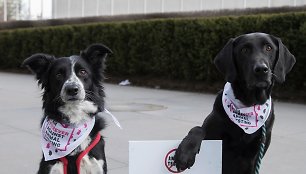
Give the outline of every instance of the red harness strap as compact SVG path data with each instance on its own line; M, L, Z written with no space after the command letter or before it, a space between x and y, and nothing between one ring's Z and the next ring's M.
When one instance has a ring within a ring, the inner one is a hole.
M80 174L80 164L83 157L87 154L88 154L91 149L100 141L101 137L100 133L99 135L98 133L97 135L90 145L82 152L81 152L77 158L76 163L78 174ZM63 164L63 166L64 174L68 174L67 173L68 160L65 158L67 157L64 157L60 158L60 159Z
M63 170L64 174L67 174L67 172L68 160L64 157L60 158L60 159L63 164Z

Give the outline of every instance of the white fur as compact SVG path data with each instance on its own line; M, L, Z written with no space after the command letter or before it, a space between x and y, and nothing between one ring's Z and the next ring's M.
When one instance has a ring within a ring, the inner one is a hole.
M63 163L62 162L58 162L52 166L50 170L50 173L48 174L63 174L64 173L63 168Z
M85 174L103 174L103 169L104 161L102 160L98 160L94 158L89 159L89 156L87 155L85 155L82 160L80 166L80 173Z
M68 117L70 123L73 124L78 124L88 119L89 119L89 114L97 112L97 107L93 102L87 101L81 101L83 102L75 101L71 101L73 102L68 102L64 105L60 107L59 106L59 111L63 113L64 115Z
M83 174L102 174L104 173L103 169L104 161L102 160L98 160L94 158L89 158L88 154L87 156L86 154L82 159L80 165L80 173ZM49 174L63 174L63 166L62 162L58 162L52 166Z
M80 100L84 100L86 95L84 88L84 86L80 79L79 79L75 73L74 69L75 63L76 61L74 56L70 57L71 65L71 74L68 80L63 84L60 95L62 100L65 102L69 101L68 100L68 97L66 93L65 88L68 85L73 84L78 86L80 91L77 96L79 99Z

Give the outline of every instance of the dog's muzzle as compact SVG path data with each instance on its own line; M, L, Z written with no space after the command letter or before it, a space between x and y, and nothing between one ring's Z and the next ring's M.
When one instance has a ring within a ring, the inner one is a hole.
M253 73L257 76L264 76L268 74L269 70L268 66L265 64L256 64L253 69Z
M76 83L65 83L63 86L61 93L61 97L64 102L71 101L83 100L84 98L82 91L82 87Z
M77 95L79 90L79 87L77 85L73 84L68 84L70 85L66 85L64 91L65 89L65 91L67 95L72 97Z
M271 71L269 67L264 63L258 64L260 63L256 64L255 64L253 68L253 74L255 77L255 82L254 86L257 88L268 88L271 84Z
M249 66L249 71L246 72L244 76L248 88L251 89L257 88L260 89L267 89L271 85L272 79L272 72L268 65L264 63L260 63L258 62L251 66Z

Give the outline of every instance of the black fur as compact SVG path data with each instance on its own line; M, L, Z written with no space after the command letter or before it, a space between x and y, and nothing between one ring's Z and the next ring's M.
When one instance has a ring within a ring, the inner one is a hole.
M231 82L235 97L241 101L247 106L259 104L263 104L270 96L274 81L281 83L285 81L285 76L292 68L295 63L295 58L283 44L279 38L263 33L253 33L242 35L229 40L225 46L215 58L215 66L225 75L226 81ZM188 134L183 140L176 151L175 158L176 167L180 170L192 167L195 161L195 157L199 150L202 140L223 140L222 174L254 174L254 169L259 150L259 146L262 141L261 134L261 129L252 134L247 134L240 128L230 120L226 114L222 105L222 91L220 91L216 98L212 112L208 116L201 127L195 127L190 130ZM266 123L267 130L265 144L265 153L267 150L271 140L271 135L274 119L274 110L272 105L271 114Z
M27 67L35 74L39 84L43 90L43 97L42 95L44 115L42 121L46 116L59 122L67 122L68 120L66 116L59 111L59 107L65 105L65 102L61 99L60 95L63 84L68 79L71 74L71 60L67 57L56 58L53 56L45 54L35 54L25 60L22 65ZM83 51L81 52L80 56L74 56L76 61L74 68L75 72L82 83L86 92L85 99L86 101L90 101L96 105L98 109L96 113L90 113L91 118L99 112L104 111L104 93L102 84L104 79L103 72L105 66L104 63L105 59L108 54L112 53L110 49L101 44L93 44ZM90 158L102 159L104 163L105 174L107 170L104 148L104 141L102 137L100 141L88 154ZM104 119L100 117L96 117L96 121L94 127L89 136L93 140L99 132L105 127L105 123ZM60 160L44 161L44 156L41 161L38 173L43 174L49 173L52 166ZM66 156L69 162L68 173L72 174L77 173L76 170L75 160L79 154L72 156ZM87 72L84 76L80 76L77 74L80 70L84 70Z

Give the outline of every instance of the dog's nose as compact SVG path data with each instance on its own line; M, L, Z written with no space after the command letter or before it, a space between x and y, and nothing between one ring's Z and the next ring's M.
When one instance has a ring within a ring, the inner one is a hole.
M67 85L65 89L66 90L66 94L70 96L74 96L78 94L79 89L78 86L74 85Z
M265 74L267 74L269 69L268 68L266 64L258 64L256 65L255 65L253 70L256 75Z

